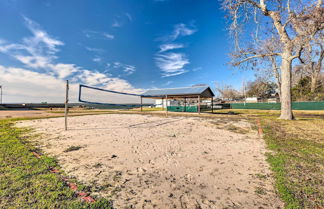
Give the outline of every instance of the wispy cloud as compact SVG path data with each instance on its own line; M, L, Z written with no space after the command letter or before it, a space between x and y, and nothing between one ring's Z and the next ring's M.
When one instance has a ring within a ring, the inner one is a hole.
M102 32L90 30L84 30L83 32L87 38L98 39L106 39L111 40L115 38L115 36L114 35L107 32Z
M114 20L114 21L111 26L117 28L122 26L122 23L120 21Z
M162 41L166 41L170 42L174 41L179 38L181 37L188 36L192 35L197 32L197 29L195 25L191 24L188 24L180 23L175 25L174 24L172 32L165 36L160 37L155 40Z
M115 71L115 70L119 71L118 74L121 75L125 75L127 76L132 74L136 71L136 67L132 65L125 64L120 62L115 62L111 63L107 63L106 67L106 71L109 72ZM120 73L122 72L123 74Z
M168 86L174 82L172 81L168 81L163 85Z
M106 52L104 51L106 50L99 48L85 47L85 49L91 52L100 53Z
M53 38L46 33L48 32L46 32L40 28L40 25L26 17L24 17L25 22L28 29L32 32L33 36L32 37L24 38L23 41L26 45L27 43L29 47L26 48L31 54L43 52L45 51L40 51L43 49L42 45L45 45L46 52L50 54L54 54L58 51L57 46L65 45L60 40Z
M202 70L202 67L195 67L197 68L193 68L192 71L197 71Z
M176 49L183 48L185 47L183 46L185 45L181 44L167 43L169 44L164 44L160 45L160 52L163 52Z
M163 42L159 47L160 51L156 53L154 58L157 66L161 69L162 73L162 77L167 77L180 75L189 71L183 68L190 63L189 59L187 58L186 54L178 52L173 51L177 49L185 48L185 44L175 43L173 42L181 37L190 35L194 34L197 30L195 26L191 24L190 26L185 24L181 23L174 25L172 32L168 35L158 39L158 40Z
M161 69L163 73L162 77L167 77L179 75L187 72L188 71L184 69L185 65L189 64L190 63L185 54L181 53L168 53L166 54L157 54L155 58L157 66Z
M102 34L106 37L106 38L111 40L115 38L114 35L107 33Z
M179 37L184 36L188 36L194 34L197 30L193 27L189 27L188 25L181 23L182 24L178 24L174 26L174 30L172 34L170 36L171 39L174 40L178 38Z
M96 57L91 60L98 63L99 63L103 60L99 57Z
M132 22L133 20L133 16L132 18L131 14L126 12L127 13L125 13L118 15L115 16L113 21L111 25L114 28L119 28L126 24L127 23Z
M127 20L132 21L133 20L132 16L128 13L125 13L125 16L129 19Z
M173 50L178 49L185 48L185 44L176 43L172 43L177 39L184 36L189 36L193 34L197 31L196 27L192 24L189 26L183 23L173 25L173 31L168 35L158 39L156 39L163 42L159 47L160 51L156 53L154 58L157 66L161 69L162 73L162 77L167 77L180 75L189 71L183 68L190 63L189 59L187 58L186 54L178 52L173 52Z

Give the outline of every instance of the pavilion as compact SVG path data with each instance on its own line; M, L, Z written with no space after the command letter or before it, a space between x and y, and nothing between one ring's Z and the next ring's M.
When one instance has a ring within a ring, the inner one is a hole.
M166 111L191 112L196 112L200 113L201 111L201 103L203 100L210 99L211 103L211 109L213 113L213 97L215 96L213 92L209 86L205 85L202 86L197 86L177 88L157 89L152 89L147 91L143 94L141 96L141 111L142 109L142 99L145 98L158 99L162 99L162 105L163 103L163 99L168 105L168 100L182 100L182 105L177 108L172 108L167 106ZM192 105L192 100L196 100L196 106L195 111L189 111L188 99L189 100L190 100Z

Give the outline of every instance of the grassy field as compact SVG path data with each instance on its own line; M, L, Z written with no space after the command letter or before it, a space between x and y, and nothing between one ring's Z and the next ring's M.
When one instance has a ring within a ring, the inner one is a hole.
M281 197L286 204L286 208L324 208L324 119L317 116L313 118L308 115L307 117L300 116L296 121L285 121L279 120L274 117L267 116L262 118L262 122L264 130L264 138L269 149L274 152L268 153L267 157L275 176L276 182L276 187Z
M252 123L257 118L260 118L264 134L263 137L269 150L267 154L267 159L273 171L275 179L275 184L277 191L281 198L285 203L285 208L324 208L324 111L293 111L297 120L291 121L278 120L281 111L273 110L233 110L239 115L250 119ZM229 110L222 110L218 112L226 112Z
M237 119L241 117L249 119L254 125L256 119L260 118L264 134L264 140L266 141L269 151L267 158L275 177L275 185L278 193L285 203L286 208L323 208L324 206L324 133L324 111L295 111L297 120L293 121L286 121L278 120L279 111L245 110L233 110L238 115L227 115L228 110L221 110L212 115L206 114L200 115L203 117L221 117L225 119ZM36 158L30 153L36 149L30 142L31 134L30 130L13 127L14 121L22 119L13 119L9 120L0 120L0 208L104 208L111 208L110 201L104 199L100 199L95 203L90 204L82 202L61 179L59 175L50 172L49 167L60 168L55 160L43 155L40 160ZM87 110L86 114L116 113L108 111L95 111ZM181 113L171 114L176 116L181 115ZM75 113L85 113L79 110ZM199 116L196 114L190 114L193 116ZM158 113L148 113L151 114L160 114Z
M32 154L32 151L37 151L33 145L29 141L30 137L30 131L26 129L15 128L12 121L8 120L0 120L0 200L0 208L111 208L111 203L107 200L103 199L99 199L94 203L86 203L81 201L77 196L66 184L58 174L50 172L49 168L60 168L54 158L43 156L39 159ZM88 188L78 185L79 189L85 190Z

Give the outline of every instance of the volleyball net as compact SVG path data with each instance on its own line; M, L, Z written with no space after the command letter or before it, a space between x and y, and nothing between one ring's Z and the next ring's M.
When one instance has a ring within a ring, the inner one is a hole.
M94 87L89 86L80 84L79 89L79 94L78 98L79 102L96 105L107 105L111 106L132 107L138 107L142 105L145 106L154 105L155 100L147 98L141 96L143 95L139 94L135 94L131 93L121 92Z

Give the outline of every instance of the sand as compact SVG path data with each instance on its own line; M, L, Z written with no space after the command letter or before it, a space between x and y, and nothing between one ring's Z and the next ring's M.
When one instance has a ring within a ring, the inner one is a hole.
M274 192L272 176L264 155L266 151L264 141L251 128L249 122L242 120L228 122L221 118L208 119L195 117L167 117L132 114L109 114L105 115L78 116L69 118L69 130L64 132L64 118L44 119L18 122L18 126L34 127L36 133L42 133L37 142L41 149L46 153L57 158L65 172L86 184L96 188L92 195L98 195L111 198L116 208L275 208L282 208L282 203ZM228 125L241 128L248 131L243 134L225 130ZM63 151L72 146L81 146L79 150L68 152Z

